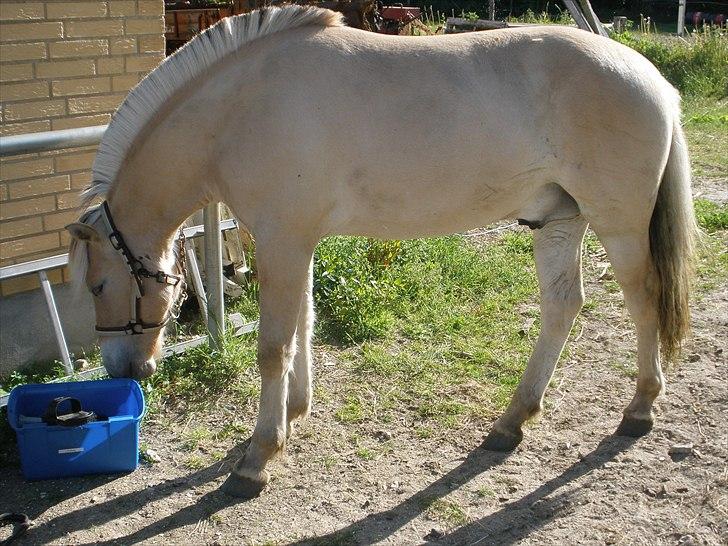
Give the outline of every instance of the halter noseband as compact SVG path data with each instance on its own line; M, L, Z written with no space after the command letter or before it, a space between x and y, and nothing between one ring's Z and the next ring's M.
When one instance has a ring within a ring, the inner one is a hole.
M131 294L130 309L131 319L127 325L115 327L103 327L96 325L95 330L100 334L109 336L120 335L138 335L159 330L165 327L170 321L178 318L181 306L186 298L184 239L184 232L180 229L179 252L177 265L180 275L166 273L162 271L150 272L139 259L134 256L114 222L107 202L105 200L101 205L101 215L109 231L108 238L112 246L123 258L131 275ZM181 284L181 290L171 307L161 322L153 323L145 322L139 318L141 301L145 293L142 278L152 278L158 283L176 287Z

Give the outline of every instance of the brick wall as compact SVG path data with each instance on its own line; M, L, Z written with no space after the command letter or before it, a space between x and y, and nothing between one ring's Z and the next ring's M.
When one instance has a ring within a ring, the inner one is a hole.
M0 134L7 135L105 124L130 89L164 57L163 0L137 0L27 1L1 0L0 10ZM86 147L63 151L5 158L0 163L0 266L21 262L62 253L68 244L68 237L63 227L78 217L78 191L88 183L95 147ZM5 282L0 285L0 296L37 287L35 275ZM64 271L49 272L49 276L55 283L64 280Z

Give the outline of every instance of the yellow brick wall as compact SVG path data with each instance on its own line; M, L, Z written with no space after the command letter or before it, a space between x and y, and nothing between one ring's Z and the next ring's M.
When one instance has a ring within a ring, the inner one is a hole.
M8 135L106 124L128 91L164 57L163 0L131 0L31 1L1 0L0 5L0 135ZM90 180L89 170L95 154L94 146L67 150L0 159L0 266L23 262L64 252L69 239L63 227L78 216L78 193ZM0 296L37 287L35 275L1 283ZM54 281L61 282L66 274L56 270L50 276Z

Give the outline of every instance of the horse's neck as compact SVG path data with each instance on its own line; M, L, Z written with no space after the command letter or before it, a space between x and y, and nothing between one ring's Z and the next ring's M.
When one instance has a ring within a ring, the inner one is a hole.
M142 176L129 176L121 175L107 199L116 226L133 252L150 259L167 256L170 251L172 242L180 226L188 216L200 208L203 203L200 195L183 185L177 185L173 188L169 187L170 181L168 177Z
M209 163L209 149L203 136L213 129L203 130L209 122L206 115L200 118L196 108L185 108L172 101L153 120L148 130L140 131L128 154L125 158L108 196L109 204L120 231L127 237L126 233L144 248L154 251L167 246L184 220L208 203L220 199L215 188L214 174L206 167ZM195 131L179 129L181 127L195 127Z

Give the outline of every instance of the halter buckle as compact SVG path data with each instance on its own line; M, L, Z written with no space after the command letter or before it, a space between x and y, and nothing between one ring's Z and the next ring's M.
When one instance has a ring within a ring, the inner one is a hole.
M144 326L139 322L130 322L124 329L125 333L129 335L139 335L143 334Z
M123 240L121 235L118 231L114 231L108 235L108 239L109 239L112 246L116 251L122 250L123 244Z

